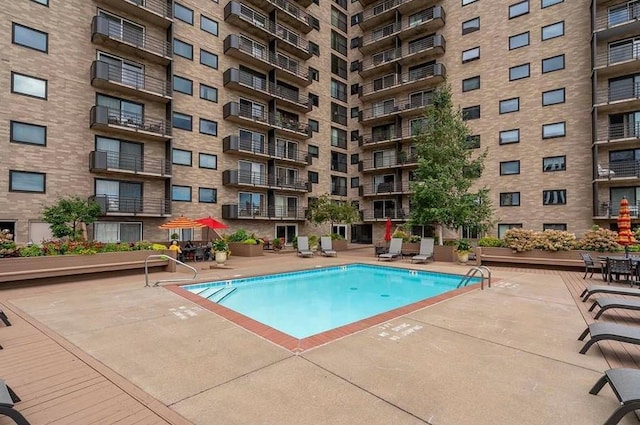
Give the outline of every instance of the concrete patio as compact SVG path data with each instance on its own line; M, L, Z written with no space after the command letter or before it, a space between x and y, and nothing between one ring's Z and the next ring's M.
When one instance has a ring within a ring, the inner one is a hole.
M585 356L578 353L583 344L577 338L594 316L576 296L585 283L598 283L598 278L582 280L582 273L494 267L492 288L472 291L296 355L161 287L144 287L144 276L115 277L2 290L0 301L15 326L0 329L2 376L24 400L16 406L33 424L239 424L423 424L444 425L549 424L578 425L603 423L619 403L608 386L597 397L587 392L608 367L639 367L640 349L626 344L608 342L592 348ZM338 257L301 259L291 254L269 254L256 258L231 257L227 269L209 269L210 263L193 263L201 270L200 281L206 281L353 262L376 263L372 248L340 252ZM390 265L435 271L465 273L470 267L437 262L422 265L397 260ZM610 311L601 320L640 323L638 314ZM630 414L621 424L638 424L636 417ZM153 274L156 280L173 274ZM0 425L12 423L0 417Z

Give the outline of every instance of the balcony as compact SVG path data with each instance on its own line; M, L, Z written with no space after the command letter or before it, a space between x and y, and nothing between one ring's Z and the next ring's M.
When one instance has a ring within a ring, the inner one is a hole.
M397 64L408 66L422 62L429 58L443 54L446 50L446 42L442 35L437 34L418 41L417 40L406 44L402 47L389 49L383 52L379 52L364 60L361 67L360 74L364 79L372 75L392 72Z
M381 196L398 195L407 194L411 193L409 186L409 182L387 182L375 184L365 185L360 186L360 196Z
M296 221L306 221L306 210L301 208L294 208L270 206L270 207L251 206L231 204L222 205L222 219L236 219L241 220L245 219L250 220L268 220L275 221L279 220Z
M291 54L306 60L312 57L308 41L304 39L296 33L283 26L254 13L253 9L232 0L224 7L224 21L242 28L249 33L270 41L274 37L279 41L278 46Z
M309 192L309 185L307 180L283 178L263 173L254 173L237 170L225 170L222 175L223 179L223 185L227 186L244 187L257 187L270 189L274 189L282 191L305 192Z
M172 5L170 0L97 0L101 3L111 7L113 9L136 17L144 21L163 28L169 27L173 21L172 18Z
M360 136L358 145L364 149L378 149L391 146L395 146L397 142L413 141L413 133L408 123L402 127L393 132L390 131L386 132L379 132L376 134L365 134Z
M617 219L619 212L620 208L619 201L611 205L610 201L602 201L597 208L596 215L592 218L597 219ZM633 218L640 218L639 211L640 213L640 202L631 202L630 200L629 205L630 216Z
M88 200L96 202L101 206L101 216L135 216L158 217L166 217L171 215L171 203L168 199L140 197L130 197L114 195L104 195L100 194L91 196Z
M96 129L123 134L130 136L134 134L148 139L163 140L167 140L171 138L171 125L167 120L145 116L103 106L96 105L91 108L90 113L90 127Z
M378 3L370 7L366 7L363 11L360 26L363 32L370 29L375 28L386 22L394 19L396 13L405 16L414 14L427 6L429 2L425 1L401 0L387 0ZM441 9L436 13L437 18L440 18L442 8L438 5L425 10L425 15L429 16L416 21L414 25L418 24L429 19L433 19L434 9ZM443 13L441 18L444 19Z
M406 208L399 208L395 209L375 209L361 210L361 215L362 221L369 222L386 221L388 217L393 221L395 220L400 221L404 221L409 219L410 215L410 209Z
M266 159L276 159L288 163L304 166L311 164L311 157L307 152L289 149L280 149L273 145L268 145L265 143L257 143L249 139L245 139L235 135L231 135L223 138L223 152L234 153L244 156Z
M398 151L393 157L377 158L369 158L361 160L359 167L359 171L368 172L373 172L383 170L394 169L398 167L414 167L417 163L417 157L406 151Z
M245 93L268 101L273 99L277 99L281 101L282 105L305 113L311 110L311 104L308 98L299 95L297 91L288 88L266 80L244 71L234 68L230 68L225 71L223 75L223 84L225 87L232 88Z
M168 159L145 156L129 155L117 152L101 151L92 151L89 155L89 167L91 172L98 173L109 173L131 175L136 175L149 177L170 178L172 174L171 162Z
M393 74L377 79L370 83L360 87L360 98L364 101L376 99L384 97L389 98L400 92L404 92L419 89L425 89L432 85L436 85L444 81L446 74L446 70L443 64L437 63L412 70L401 75Z
M640 161L615 161L617 162L603 163L599 163L597 169L596 180L600 182L609 181L615 181L627 183L631 180L635 181L640 178Z
M634 45L632 41L628 43L612 47L596 55L595 68L598 72L598 75L604 77L611 75L621 75L635 73L638 68L638 59L640 59L640 45Z
M599 89L596 93L596 104L593 106L598 108L600 112L610 112L613 110L633 110L640 109L640 83L631 83L624 87L610 87Z
M312 21L316 19L312 15L308 14L300 7L290 1L284 0L246 0L250 3L257 7L257 9L268 15L274 10L278 10L278 20L283 21L293 28L306 34L313 30Z
M235 34L231 34L224 39L224 53L243 62L268 72L274 69L278 71L277 77L297 85L307 86L312 83L311 75L306 67L302 67L296 62L276 53L270 52L263 48L251 42L250 40Z
M364 125L375 125L387 121L393 122L397 114L404 115L414 115L423 112L424 108L425 108L432 103L433 96L432 92L425 92L424 94L413 99L410 98L393 105L387 104L377 106L364 110L360 112L359 121Z
M596 143L599 144L614 143L618 144L631 143L636 144L640 136L640 123L631 123L627 124L611 124L607 127L598 129Z
M609 5L607 9L598 9L595 24L595 31L599 41L610 40L621 37L627 34L633 35L640 32L640 4L629 2L623 2L616 5ZM611 12L610 9L616 9Z
M156 78L142 73L129 70L101 61L94 61L91 66L91 82L92 86L103 89L113 90L130 95L156 101L167 102L172 99L172 88L168 81Z
M301 7L305 7L305 8L311 5L313 1L314 0L295 0L297 4L301 6Z
M165 40L158 39L113 22L103 16L94 16L91 23L92 41L94 43L101 44L115 49L151 61L165 65L169 63L172 59L172 51L170 43Z
M242 105L237 102L229 102L223 106L223 118L235 122L242 124L250 123L257 127L267 131L273 127L280 130L290 136L307 139L311 137L311 130L308 124L303 123L293 119L286 118L276 113L268 113L265 111L258 111L250 105Z

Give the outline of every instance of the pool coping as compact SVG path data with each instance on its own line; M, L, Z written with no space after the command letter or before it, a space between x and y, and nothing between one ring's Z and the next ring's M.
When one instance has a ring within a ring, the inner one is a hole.
M354 322L304 338L296 338L226 307L202 297L183 288L184 284L171 284L163 285L164 288L190 301L207 310L212 312L249 331L297 355L336 340L416 311L426 307L458 296L480 288L480 283L471 285L456 289L400 307ZM452 273L429 272L434 273L452 275ZM244 278L257 277L262 275L242 277ZM497 279L492 279L492 284ZM306 270L318 270L316 268Z

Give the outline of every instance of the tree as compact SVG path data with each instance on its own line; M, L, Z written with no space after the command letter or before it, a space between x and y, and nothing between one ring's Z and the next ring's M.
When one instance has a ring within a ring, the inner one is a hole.
M101 207L97 202L85 200L79 197L72 197L70 198L61 198L53 205L45 208L43 212L43 220L49 224L54 237L59 238L67 237L73 240L78 240L83 238L81 224L92 224L97 220L101 213Z
M423 124L415 137L415 141L418 163L412 188L411 223L415 225L435 224L438 229L440 245L443 241L443 227L457 229L462 226L468 226L485 231L493 214L488 188L483 187L474 192L470 190L484 170L484 161L487 154L486 150L476 156L470 148L469 141L470 131L463 119L459 109L455 109L452 102L450 86L446 83L434 92L433 103L425 109Z
M310 205L308 213L308 220L316 225L319 225L325 223L330 223L332 230L334 224L350 224L360 219L359 212L357 208L350 203L331 199L328 194L322 194L316 201Z

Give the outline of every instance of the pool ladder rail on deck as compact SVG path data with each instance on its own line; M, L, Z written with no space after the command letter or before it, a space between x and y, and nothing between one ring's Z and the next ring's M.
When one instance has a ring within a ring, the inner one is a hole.
M168 260L184 266L192 270L194 273L193 277L189 278L181 278L158 280L152 286L157 287L159 283L173 282L188 281L192 281L196 279L198 272L195 268L167 255L157 254L153 254L148 256L145 260L144 266L145 272L145 287L149 287L148 263L149 259L155 258L159 258L164 260Z
M484 288L484 283L487 279L489 289L491 286L491 272L489 268L485 266L477 266L473 267L466 273L457 286L458 289L463 286L467 286L467 285L471 280L478 272L482 276L481 285L481 290L485 289ZM488 273L485 276L485 270Z

